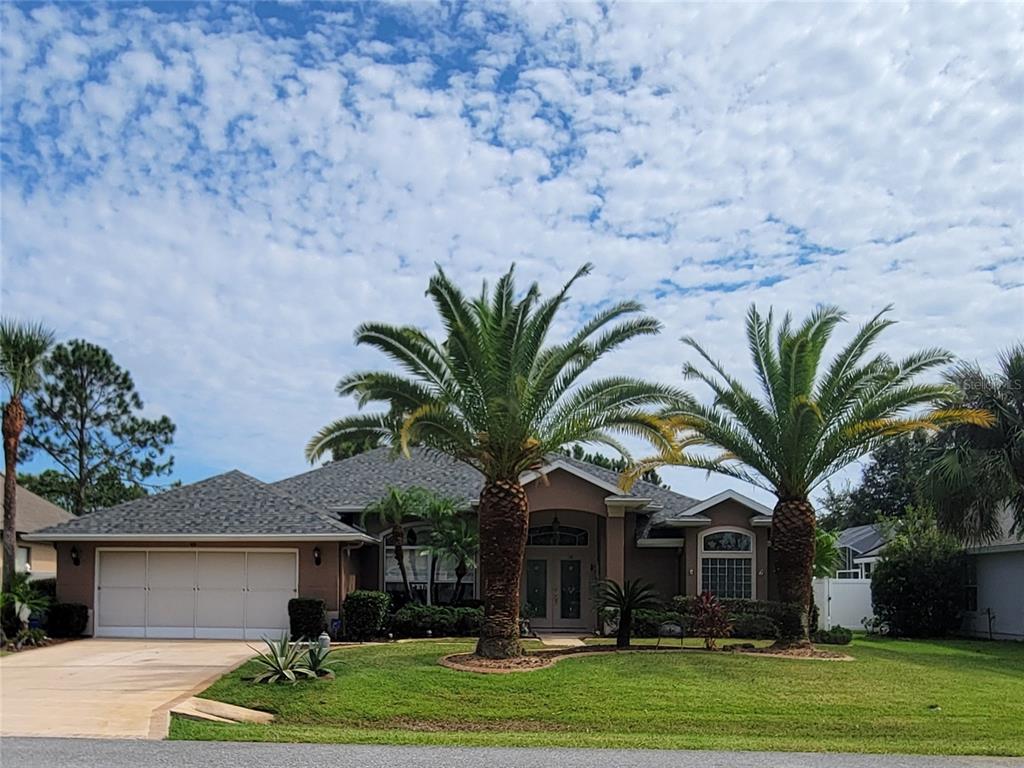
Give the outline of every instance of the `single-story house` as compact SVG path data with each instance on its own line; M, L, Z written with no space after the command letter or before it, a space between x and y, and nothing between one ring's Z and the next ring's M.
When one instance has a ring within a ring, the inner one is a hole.
M842 579L869 579L873 565L881 558L886 542L881 526L876 523L848 528L840 532L836 543L842 559L835 577Z
M17 484L16 489L16 524L17 532L16 571L21 572L28 572L32 580L51 578L56 576L56 549L51 543L26 540L26 536L34 532L61 524L72 519L74 515ZM0 566L3 561L3 552L0 548ZM0 471L0 483L4 482L4 474Z
M1024 640L1024 540L1010 533L1011 523L1010 511L1007 507L1002 513L1001 536L986 544L967 548L968 562L965 582L965 606L963 631L968 635L987 638Z
M237 470L100 511L36 533L34 539L56 544L58 600L85 603L92 612L91 631L99 636L245 638L278 633L287 626L287 601L294 596L321 598L335 617L345 596L354 589L382 589L396 594L403 589L389 536L372 519L360 525L361 513L391 487L422 487L463 502L468 512L475 507L484 481L477 471L438 453L416 448L408 459L381 447L268 485ZM642 579L653 584L664 598L709 590L723 597L766 598L773 596L768 540L772 510L731 490L700 501L641 480L627 493L620 488L617 472L567 457L553 455L542 468L523 477L530 505L530 527L522 583L522 602L529 607L535 628L551 630L588 630L598 626L591 586L597 579ZM440 562L433 577L425 525L411 520L406 530L406 559L413 588L423 602L449 600L455 583L453 569ZM464 597L478 596L482 589L475 571L468 576Z

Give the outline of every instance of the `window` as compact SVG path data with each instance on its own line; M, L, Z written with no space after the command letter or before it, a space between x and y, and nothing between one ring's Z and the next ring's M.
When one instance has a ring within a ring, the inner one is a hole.
M31 572L31 551L29 547L19 546L18 545L16 555L16 572Z
M739 598L752 599L754 595L754 565L753 536L748 532L735 529L720 529L706 532L700 536L700 592L710 592L721 598Z
M407 540L403 548L403 559L414 599L422 603L447 605L456 593L456 564L448 559L432 555L426 545L429 538L429 529L411 528L406 531ZM399 603L404 602L404 587L394 548L392 535L384 537L384 590L397 598ZM475 567L471 566L462 580L462 599L475 598ZM431 582L435 588L430 590Z
M584 547L589 545L589 535L587 530L570 526L556 525L537 526L529 528L527 546L575 546Z

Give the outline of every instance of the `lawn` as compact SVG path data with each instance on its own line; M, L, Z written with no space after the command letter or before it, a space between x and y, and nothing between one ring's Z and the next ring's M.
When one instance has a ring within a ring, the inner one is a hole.
M249 664L216 682L203 696L276 713L278 721L267 726L210 724L175 719L170 738L185 739L517 746L551 746L881 752L940 754L1024 755L1024 644L954 641L932 642L858 638L848 648L853 662L761 658L721 653L617 654L567 659L546 670L506 675L483 675L447 670L436 663L440 655L471 649L469 641L429 641L345 648L336 654L340 662L337 679L301 683L296 686L256 686L242 680L254 670Z

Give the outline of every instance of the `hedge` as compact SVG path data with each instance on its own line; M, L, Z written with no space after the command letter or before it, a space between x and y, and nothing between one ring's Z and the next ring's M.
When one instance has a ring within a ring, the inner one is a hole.
M740 617L744 617L743 622L749 629L766 633L771 626L764 622L748 617L768 617L775 625L777 633L771 637L796 638L802 635L802 617L803 609L798 605L772 601L766 601L732 598L726 598L720 600L734 625L734 636L739 637L744 635L735 626ZM673 610L686 619L695 616L697 596L675 596L672 601Z
M398 610L392 618L391 627L395 637L437 637L452 636L471 637L479 635L483 620L483 612L482 608L466 607L432 606L415 603L408 603Z
M291 640L316 640L320 634L327 630L327 612L325 603L322 599L297 597L289 600L288 606Z
M357 590L350 593L345 600L343 606L344 632L346 637L352 640L363 641L377 638L384 634L388 624L388 619L391 606L391 596L384 592L364 590Z
M48 609L45 629L49 636L55 638L73 638L81 636L85 631L88 621L88 609L86 605L79 603L54 603Z
M826 631L824 630L816 632L814 638L816 642L824 644L841 645L848 645L852 640L853 635L851 630L837 625Z

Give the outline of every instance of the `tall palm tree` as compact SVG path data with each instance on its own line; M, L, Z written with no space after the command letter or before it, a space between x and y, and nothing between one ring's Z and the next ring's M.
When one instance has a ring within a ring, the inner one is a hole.
M430 537L430 550L436 564L439 559L445 559L455 563L455 574L456 580L450 604L455 605L462 600L465 586L463 581L476 557L479 547L479 536L469 520L463 517L452 517L433 530Z
M997 373L987 374L978 365L965 363L954 368L946 378L956 387L953 402L955 406L987 410L993 414L993 423L987 426L967 424L954 427L944 436L945 450L926 474L925 491L936 510L939 526L963 541L971 543L984 543L1007 533L1002 515L1004 508L1010 513L1010 532L1024 538L1024 344L1018 344L1000 354Z
M43 360L54 340L54 334L40 324L19 322L3 318L0 322L0 376L8 388L9 400L3 407L2 432L5 466L4 484L3 563L2 589L5 593L13 587L16 569L16 468L19 443L26 419L23 397L39 385Z
M747 315L746 336L760 390L757 395L729 373L692 337L682 340L704 360L706 370L689 363L684 369L685 376L705 382L715 397L711 405L693 404L667 416L667 422L679 435L673 448L652 459L637 463L631 475L666 463L699 468L737 478L773 492L777 497L771 529L772 557L780 600L809 607L815 543L815 513L809 499L812 490L836 471L902 433L963 422L986 423L990 417L982 410L961 407L935 408L951 395L950 385L914 383L918 375L950 362L953 356L941 349L927 349L896 362L884 353L866 357L882 332L895 322L886 318L888 307L870 320L825 368L821 358L835 328L846 316L836 307L821 306L797 327L788 313L776 329L771 311L763 317L753 305ZM694 449L717 449L717 455L690 452ZM803 639L808 640L807 614L804 609Z
M413 597L404 556L405 536L404 524L411 520L422 517L427 504L427 492L418 488L402 489L390 486L384 496L364 509L359 520L364 527L368 518L375 517L384 528L390 528L390 534L393 544L395 556L401 576L406 599L411 602Z
M551 344L547 336L575 281L592 270L587 264L553 297L543 301L536 283L517 298L513 268L500 278L491 292L486 283L478 299L468 299L441 269L431 278L427 292L439 313L445 334L437 340L418 328L369 323L356 330L356 342L376 347L397 363L402 372L378 371L355 373L343 379L337 388L340 395L355 395L360 406L375 402L387 405L387 412L345 418L325 426L308 444L306 454L312 462L339 443L373 435L385 442L395 440L405 453L413 443L438 450L481 471L485 483L478 503L480 546L485 618L476 653L494 659L519 655L519 584L528 526L528 503L520 475L543 466L545 455L575 443L603 444L626 454L616 435L629 435L651 441L659 449L667 446L662 424L648 409L680 404L686 397L680 390L625 376L599 378L582 385L579 381L602 357L631 339L660 331L658 320L640 314L642 306L630 300L599 310L565 341ZM397 437L389 427L397 417L401 422Z
M455 499L437 494L428 493L424 500L424 507L421 513L422 519L429 524L432 544L434 533L443 529L451 523L459 512L459 504ZM431 602L437 604L437 572L439 560L435 552L431 551L431 556L429 586L431 593Z

